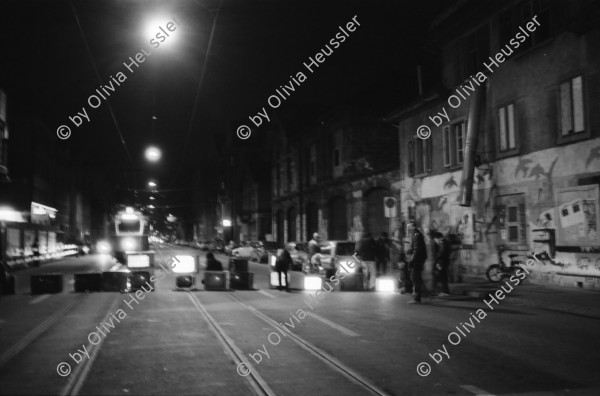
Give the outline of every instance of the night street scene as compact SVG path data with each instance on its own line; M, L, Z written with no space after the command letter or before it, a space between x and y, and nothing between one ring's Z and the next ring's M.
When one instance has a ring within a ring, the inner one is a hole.
M600 0L4 0L0 2L0 32L3 44L0 59L0 395L381 395L600 395Z

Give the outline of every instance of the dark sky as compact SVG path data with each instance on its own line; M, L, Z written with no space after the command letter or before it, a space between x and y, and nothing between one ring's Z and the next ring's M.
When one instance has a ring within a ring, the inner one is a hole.
M249 123L248 117L267 105L268 97L300 70L308 77L280 107L281 111L291 112L302 124L315 115L305 110L341 104L365 92L398 95L399 102L416 94L416 63L423 60L418 50L426 34L429 20L443 9L443 1L415 1L371 0L367 1L223 0L214 30L212 48L206 57L209 39L219 0L154 1L150 0L60 1L35 1L19 0L0 2L0 32L4 46L0 64L0 85L8 94L11 108L25 108L41 116L53 136L60 125L68 125L73 133L69 139L59 142L75 149L86 163L120 172L124 169L137 169L141 178L154 177L175 188L184 184L189 169L215 154L206 139L207 133L225 139L235 136L237 125ZM339 32L338 27L355 17L361 25L310 75L303 64ZM86 100L101 84L108 85L122 71L127 78L97 109L92 109ZM155 49L149 40L174 17L179 21L176 31ZM143 148L153 143L164 150L160 165L149 166L143 159ZM132 74L122 64L141 50L152 51ZM84 107L90 119L77 128L69 119ZM205 66L205 76L201 86L199 80ZM156 20L154 28L147 26L149 20ZM122 179L119 183L135 183L130 179Z

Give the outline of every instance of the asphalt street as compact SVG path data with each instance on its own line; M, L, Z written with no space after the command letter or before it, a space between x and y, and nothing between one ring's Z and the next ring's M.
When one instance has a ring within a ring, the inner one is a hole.
M268 288L268 265L249 263L254 276L254 291L204 291L201 283L196 291L177 290L171 272L155 284L155 290L140 294L115 292L73 293L72 274L117 268L111 258L93 255L56 261L19 274L17 295L0 298L0 395L33 394L132 395L243 395L254 394L299 395L417 395L600 394L600 380L597 374L600 367L598 319L545 310L512 302L509 297L490 308L479 297L459 296L428 298L420 305L406 304L412 297L395 293L332 291L323 293L319 301L313 292L294 290L289 293ZM65 273L63 294L29 296L28 276L32 273ZM162 244L157 250L157 261L166 264L175 253L205 256L205 252ZM56 371L61 362L69 365L71 372L63 377ZM227 257L216 255L225 264Z

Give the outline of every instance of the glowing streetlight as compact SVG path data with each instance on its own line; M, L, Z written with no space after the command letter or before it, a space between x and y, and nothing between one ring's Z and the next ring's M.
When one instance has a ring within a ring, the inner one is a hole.
M156 187L157 185L158 184L154 181L150 180L149 182L148 180L148 186L151 187Z
M148 161L152 162L156 162L160 160L162 154L161 153L160 149L152 146L148 147L145 151L145 156Z
M155 200L155 197L151 196L148 198L151 200Z
M232 224L231 220L227 219L223 219L222 221L222 225L225 227L230 227Z

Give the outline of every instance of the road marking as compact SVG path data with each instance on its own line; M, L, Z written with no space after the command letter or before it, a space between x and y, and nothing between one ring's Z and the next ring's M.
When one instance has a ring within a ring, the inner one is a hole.
M262 290L258 290L258 292L268 297L273 298L277 298L271 294L267 292Z
M474 394L474 395L481 396L495 396L495 395L472 385L460 385L461 388Z
M286 328L285 330L290 338L299 346L328 365L328 366L344 376L354 383L361 386L367 390L372 394L380 396L388 396L388 393L381 389L364 377L345 365L340 361L327 353ZM275 329L281 329L281 324L272 319L255 308L247 304L231 293L229 296L235 300L265 322L269 324Z
M188 296L195 307L200 313L209 325L215 336L226 352L232 357L238 368L238 375L240 365L243 364L248 370L248 374L244 376L256 395L276 396L276 395L264 380L258 373L249 361L245 358L244 354L235 344L233 340L229 337L201 303L195 295L188 293Z
M41 295L35 298L30 301L29 300L29 304L36 304L46 299L52 295L50 294L43 294L45 295Z
M78 299L72 301L67 305L41 323L23 338L3 353L0 357L0 367L23 350L27 346L59 320L78 302Z
M355 337L360 335L359 334L342 326L335 323L329 320L311 312L307 312L307 315L312 317L333 328L349 336Z
M78 364L71 374L67 383L60 394L63 396L70 395L78 395L80 390L84 383L103 343L107 336L106 337L101 338L99 344L91 344L91 342L85 347L83 348L89 350L89 359L83 361L82 364ZM106 322L112 313L119 304L121 299L116 298L111 305L105 316L101 322L102 323Z

